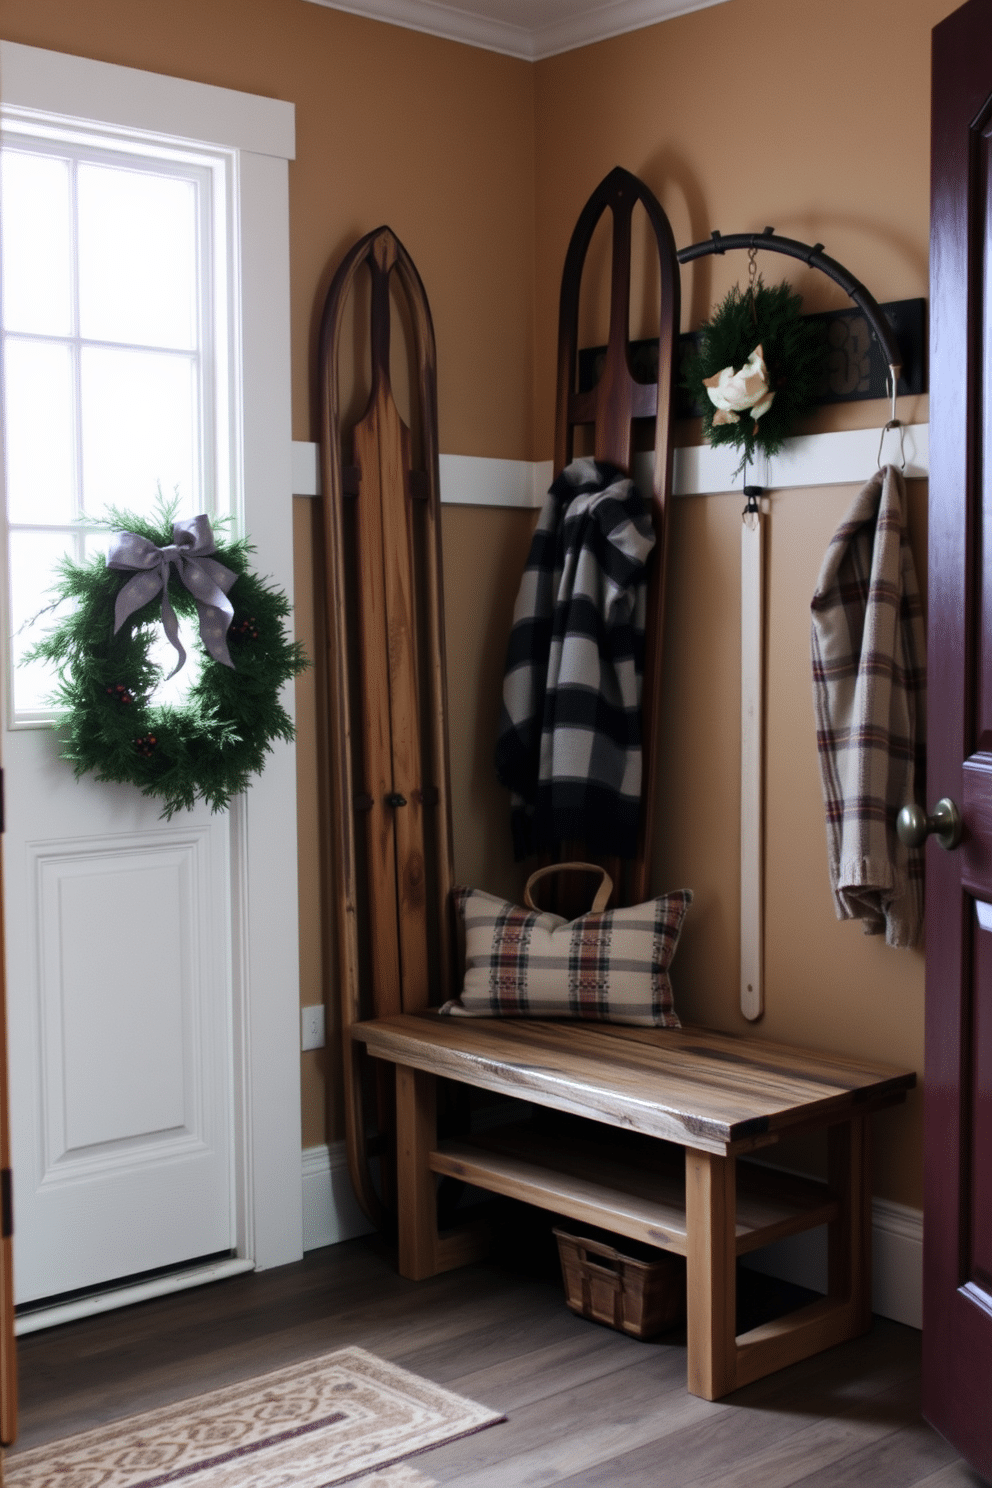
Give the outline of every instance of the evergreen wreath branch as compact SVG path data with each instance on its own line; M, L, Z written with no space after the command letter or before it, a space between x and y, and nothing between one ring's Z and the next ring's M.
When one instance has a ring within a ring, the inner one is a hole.
M698 348L687 361L683 383L703 408L703 436L712 445L731 444L741 449L741 460L734 473L738 476L759 450L769 457L779 453L798 420L812 409L823 378L825 347L822 325L802 316L802 298L785 282L767 288L759 274L753 290L733 287L710 319L701 326ZM744 411L737 423L714 423L715 408L703 382L727 367L742 368L760 344L767 370L769 390L776 396L768 410L757 420Z
M114 635L114 611L117 594L132 575L108 568L102 553L83 566L66 557L60 561L56 603L71 601L74 610L24 656L54 663L58 680L50 702L57 708L62 757L71 762L77 779L91 771L99 781L129 783L162 800L164 819L202 799L215 811L224 810L263 768L274 739L292 740L293 723L279 701L280 687L309 666L301 645L288 637L283 624L291 611L285 594L250 571L249 556L254 550L246 539L226 541L223 520L214 524L215 558L238 575L229 596L234 612L227 639L234 670L212 659L197 635L194 644L201 670L182 707L153 703L152 695L163 674L149 654L161 627L161 593L141 608ZM160 547L170 544L177 504L161 502L151 521L113 507L95 526L138 534ZM169 598L179 617L196 618L196 601L170 568Z

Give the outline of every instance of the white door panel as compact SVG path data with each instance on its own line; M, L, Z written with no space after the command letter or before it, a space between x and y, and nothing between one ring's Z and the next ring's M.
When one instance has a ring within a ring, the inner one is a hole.
M35 904L41 952L38 983L42 1013L43 1076L47 1098L46 1173L91 1149L160 1133L199 1137L201 1084L194 1064L193 1027L201 1015L202 1001L189 934L198 888L187 851L170 852L156 843L130 844L130 850L107 843L79 851L78 844L29 843L29 858L35 858ZM162 936L162 925L176 928Z
M66 764L54 758L53 736L34 730L7 734L8 821L5 835L9 917L8 976L19 995L10 999L12 1047L16 1050L12 1096L17 1229L14 1252L19 1303L230 1249L236 1244L232 1184L230 829L228 815L212 816L204 809L161 824L155 806L125 787L76 782ZM37 794L24 787L36 768L52 787Z

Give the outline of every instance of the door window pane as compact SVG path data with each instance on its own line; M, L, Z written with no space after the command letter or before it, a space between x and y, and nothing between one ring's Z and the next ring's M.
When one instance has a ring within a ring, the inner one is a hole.
M72 539L63 532L45 531L12 531L9 544L10 582L10 607L16 704L19 712L40 713L49 708L55 677L54 669L49 663L37 662L24 665L21 660L26 651L48 631L54 618L52 612L44 613L54 600L50 590L55 578L57 561L71 547Z
M6 330L65 336L72 334L71 297L70 165L67 160L6 148L0 154L0 199L3 215L1 242L2 249L3 321Z
M159 487L167 498L178 495L181 515L192 515L201 508L195 449L198 443L197 392L194 362L187 356L83 346L81 354L81 393L83 509L88 515L99 515L108 503L148 516L154 511Z
M63 342L28 341L10 337L5 346L6 441L8 514L12 523L70 523L75 515L73 380L70 348Z
M196 192L193 182L120 168L80 164L78 179L80 334L87 339L191 350L197 343L197 254Z

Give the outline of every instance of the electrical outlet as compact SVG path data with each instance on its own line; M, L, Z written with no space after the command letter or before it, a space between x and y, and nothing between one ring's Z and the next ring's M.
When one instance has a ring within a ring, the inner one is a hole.
M302 1032L301 1047L304 1052L325 1047L325 1008L323 1004L304 1006L301 1010L301 1026Z

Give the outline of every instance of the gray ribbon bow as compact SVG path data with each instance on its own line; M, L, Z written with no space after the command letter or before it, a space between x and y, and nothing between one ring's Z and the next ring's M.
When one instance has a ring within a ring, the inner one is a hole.
M115 607L115 635L129 617L162 592L162 622L167 636L180 657L169 677L173 676L185 665L186 653L180 640L178 621L168 597L169 569L173 564L182 583L195 598L201 639L207 651L216 661L234 669L225 639L234 613L227 594L239 575L208 555L216 551L209 518L204 514L173 524L173 544L160 547L133 532L118 532L113 535L107 561L108 568L137 572L118 592Z

